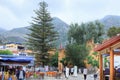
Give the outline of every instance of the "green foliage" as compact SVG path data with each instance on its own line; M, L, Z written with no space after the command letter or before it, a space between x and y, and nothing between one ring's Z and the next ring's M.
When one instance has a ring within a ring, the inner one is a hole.
M80 44L85 43L86 40L84 39L85 29L85 24L81 24L81 26L76 23L75 24L71 24L70 27L69 31L68 32L68 39L69 43L79 43Z
M58 35L56 31L54 31L54 28L52 22L51 24L52 19L49 12L47 10L48 5L47 3L43 1L44 2L40 2L39 5L40 6L38 10L35 10L35 14L38 16L34 17L33 18L33 22L31 24L32 28L31 26L29 29L31 32L32 33L28 34L28 44L30 48L31 49L36 52L36 61L38 64L42 62L44 64L42 65L47 64L48 64L49 56L47 52L51 49L54 48L54 43L57 38L57 34Z
M113 26L109 28L107 32L107 36L110 37L114 36L120 33L120 27L117 27Z
M53 55L52 56L50 60L50 64L53 66L58 67L58 52L57 52Z
M72 24L71 23L70 28L68 34L68 39L69 43L74 43L75 42L80 44L84 44L88 41L93 39L95 43L101 43L103 39L102 37L104 33L104 27L100 22L96 21L94 22L90 22L85 24L83 23L80 25L76 24L78 23Z
M61 58L63 59L59 61L63 64L64 67L67 66L68 62L67 64L68 60L65 58L67 57L63 58Z
M110 61L107 59L107 57L104 58L104 63L105 67L107 67L107 63Z
M84 67L85 66L84 63L84 59L85 61L87 54L88 56L88 51L86 47L86 45L70 44L69 43L66 47L66 58L67 62L72 63L74 65L76 65L80 67Z
M70 27L69 31L68 32L68 42L69 42L67 46L66 47L66 61L78 66L84 66L84 62L89 53L90 48L86 46L86 44L88 41L93 39L95 43L101 43L103 38L102 39L104 32L104 27L100 22L96 21L95 22L91 22L84 24L86 23L83 23L80 25L76 23L75 24L71 24ZM90 58L90 62L88 63L91 63L94 65L96 65L99 63L95 60L93 61L92 58L93 57L88 57ZM95 62L93 63L92 63L92 61Z
M90 64L94 67L98 67L99 66L99 62L97 58L98 53L97 52L93 52L91 56L90 54L87 58L88 65L89 64Z
M0 55L13 55L13 53L11 51L7 50L0 50Z

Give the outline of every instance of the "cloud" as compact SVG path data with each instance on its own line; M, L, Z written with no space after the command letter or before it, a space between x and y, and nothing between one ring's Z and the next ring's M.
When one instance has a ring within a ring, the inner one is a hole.
M60 0L62 1L61 4L62 8L59 12L59 8L57 12L56 11L52 11L55 13L53 15L60 17L62 19L69 24L69 23L74 22L80 22L78 23L92 21L98 19L100 19L107 15L112 15L112 14L116 15L120 15L120 10L119 5L120 1L118 0L112 1L114 0ZM57 8L56 6L55 8Z
M0 27L8 30L11 29L19 27L23 27L28 26L31 19L31 12L33 15L33 12L28 11L31 9L28 10L29 7L26 8L23 4L24 4L24 0L18 1L20 0L9 0L9 1L3 2L3 5L0 5L0 13L1 11L0 16ZM19 2L21 3L17 3L17 1ZM26 6L28 5L27 3ZM9 2L9 4L7 3ZM20 7L21 6L23 7Z
M22 7L22 6L25 2L26 1L28 0L9 0L9 2L16 6Z
M120 10L119 5L120 1L118 0L85 0L45 0L48 4L48 12L49 10L53 18L54 17L58 17L64 21L69 24L73 22L79 22L77 23L92 21L97 19L101 19L103 17L107 15L120 15ZM27 22L31 22L32 16L35 16L35 13L32 11L38 9L39 7L38 5L39 1L43 1L41 0L0 0L0 27L3 26L5 26L7 28L21 27L27 26L30 24Z
M11 12L8 8L4 6L0 6L0 13L1 11L0 15L0 19L1 17L0 22L0 27L5 27L3 28L7 27L12 28L13 25L14 27L14 23L19 22L19 21L16 16L15 16L13 12Z
M23 27L28 26L28 21L31 19L25 16L23 17L25 18L18 18L20 17L15 14L13 13L15 12L13 12L8 8L4 6L0 6L0 13L1 11L0 16L0 27L8 30L19 27Z

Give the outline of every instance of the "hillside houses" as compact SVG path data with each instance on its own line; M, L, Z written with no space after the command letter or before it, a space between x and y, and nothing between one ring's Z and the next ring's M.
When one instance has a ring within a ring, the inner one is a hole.
M13 55L26 54L27 56L28 50L26 50L25 46L20 43L8 43L4 45L0 45L0 50L10 50L13 54ZM30 52L30 51L29 50L29 52Z

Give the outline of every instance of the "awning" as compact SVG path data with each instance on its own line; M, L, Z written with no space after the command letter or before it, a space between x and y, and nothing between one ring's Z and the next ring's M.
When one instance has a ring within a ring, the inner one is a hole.
M20 64L25 65L31 63L31 61L34 61L34 57L32 56L21 56L7 55L0 55L0 59L1 65L13 64ZM5 64L3 64L3 63L4 63Z

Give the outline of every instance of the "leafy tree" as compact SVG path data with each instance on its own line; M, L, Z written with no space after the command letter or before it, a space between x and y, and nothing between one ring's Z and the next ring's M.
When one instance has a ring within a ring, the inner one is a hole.
M84 63L84 59L85 61L87 54L88 56L88 50L85 45L80 45L75 43L73 44L68 44L66 47L66 58L67 62L72 63L74 65L76 65L80 67L84 67L85 66Z
M100 22L96 20L97 21L87 23L86 28L86 41L93 39L95 43L101 43L103 39L103 36L105 32L104 31L104 25L100 23Z
M107 32L107 36L110 37L117 35L119 32L120 34L120 27L117 27L113 26L109 28Z
M51 24L52 19L50 15L50 14L47 9L48 5L46 2L43 1L39 3L39 7L40 6L38 10L35 10L36 17L33 17L33 22L31 24L32 28L31 26L29 29L31 32L32 33L28 34L28 44L30 48L31 49L35 51L36 55L36 62L37 64L41 64L42 63L43 65L48 63L49 58L47 57L49 56L48 51L53 48L55 44L54 43L57 38L57 34L58 35L56 31L55 31L52 22Z
M0 50L0 55L13 55L13 53L11 51L7 50Z
M81 44L86 44L86 42L92 39L93 39L95 43L101 43L103 39L104 29L104 27L100 22L96 21L95 22L91 22L84 24L86 23L83 23L80 25L76 23L75 24L71 24L70 27L69 31L68 32L68 39L69 43L74 43L75 42Z
M52 56L50 60L50 64L53 66L58 67L58 52L57 52L53 55Z
M88 65L89 64L90 64L94 67L98 67L99 66L99 62L97 56L98 53L97 52L93 52L91 56L90 54L87 58Z
M80 25L78 23L72 24L71 23L70 28L68 32L68 42L69 42L67 46L66 47L66 61L67 59L69 63L70 62L76 65L80 66L84 66L84 61L89 53L88 53L90 49L88 48L86 44L88 41L93 39L95 43L100 42L98 43L102 42L102 36L104 33L104 27L100 22L96 21L95 22L83 23ZM97 61L93 61L96 63L94 65L98 64L97 63Z
M76 22L75 24L71 24L70 27L69 31L68 32L68 39L69 43L77 43L82 44L85 42L84 39L85 41L84 36L85 32L86 34L85 29L85 24L82 23L81 25L77 24Z

